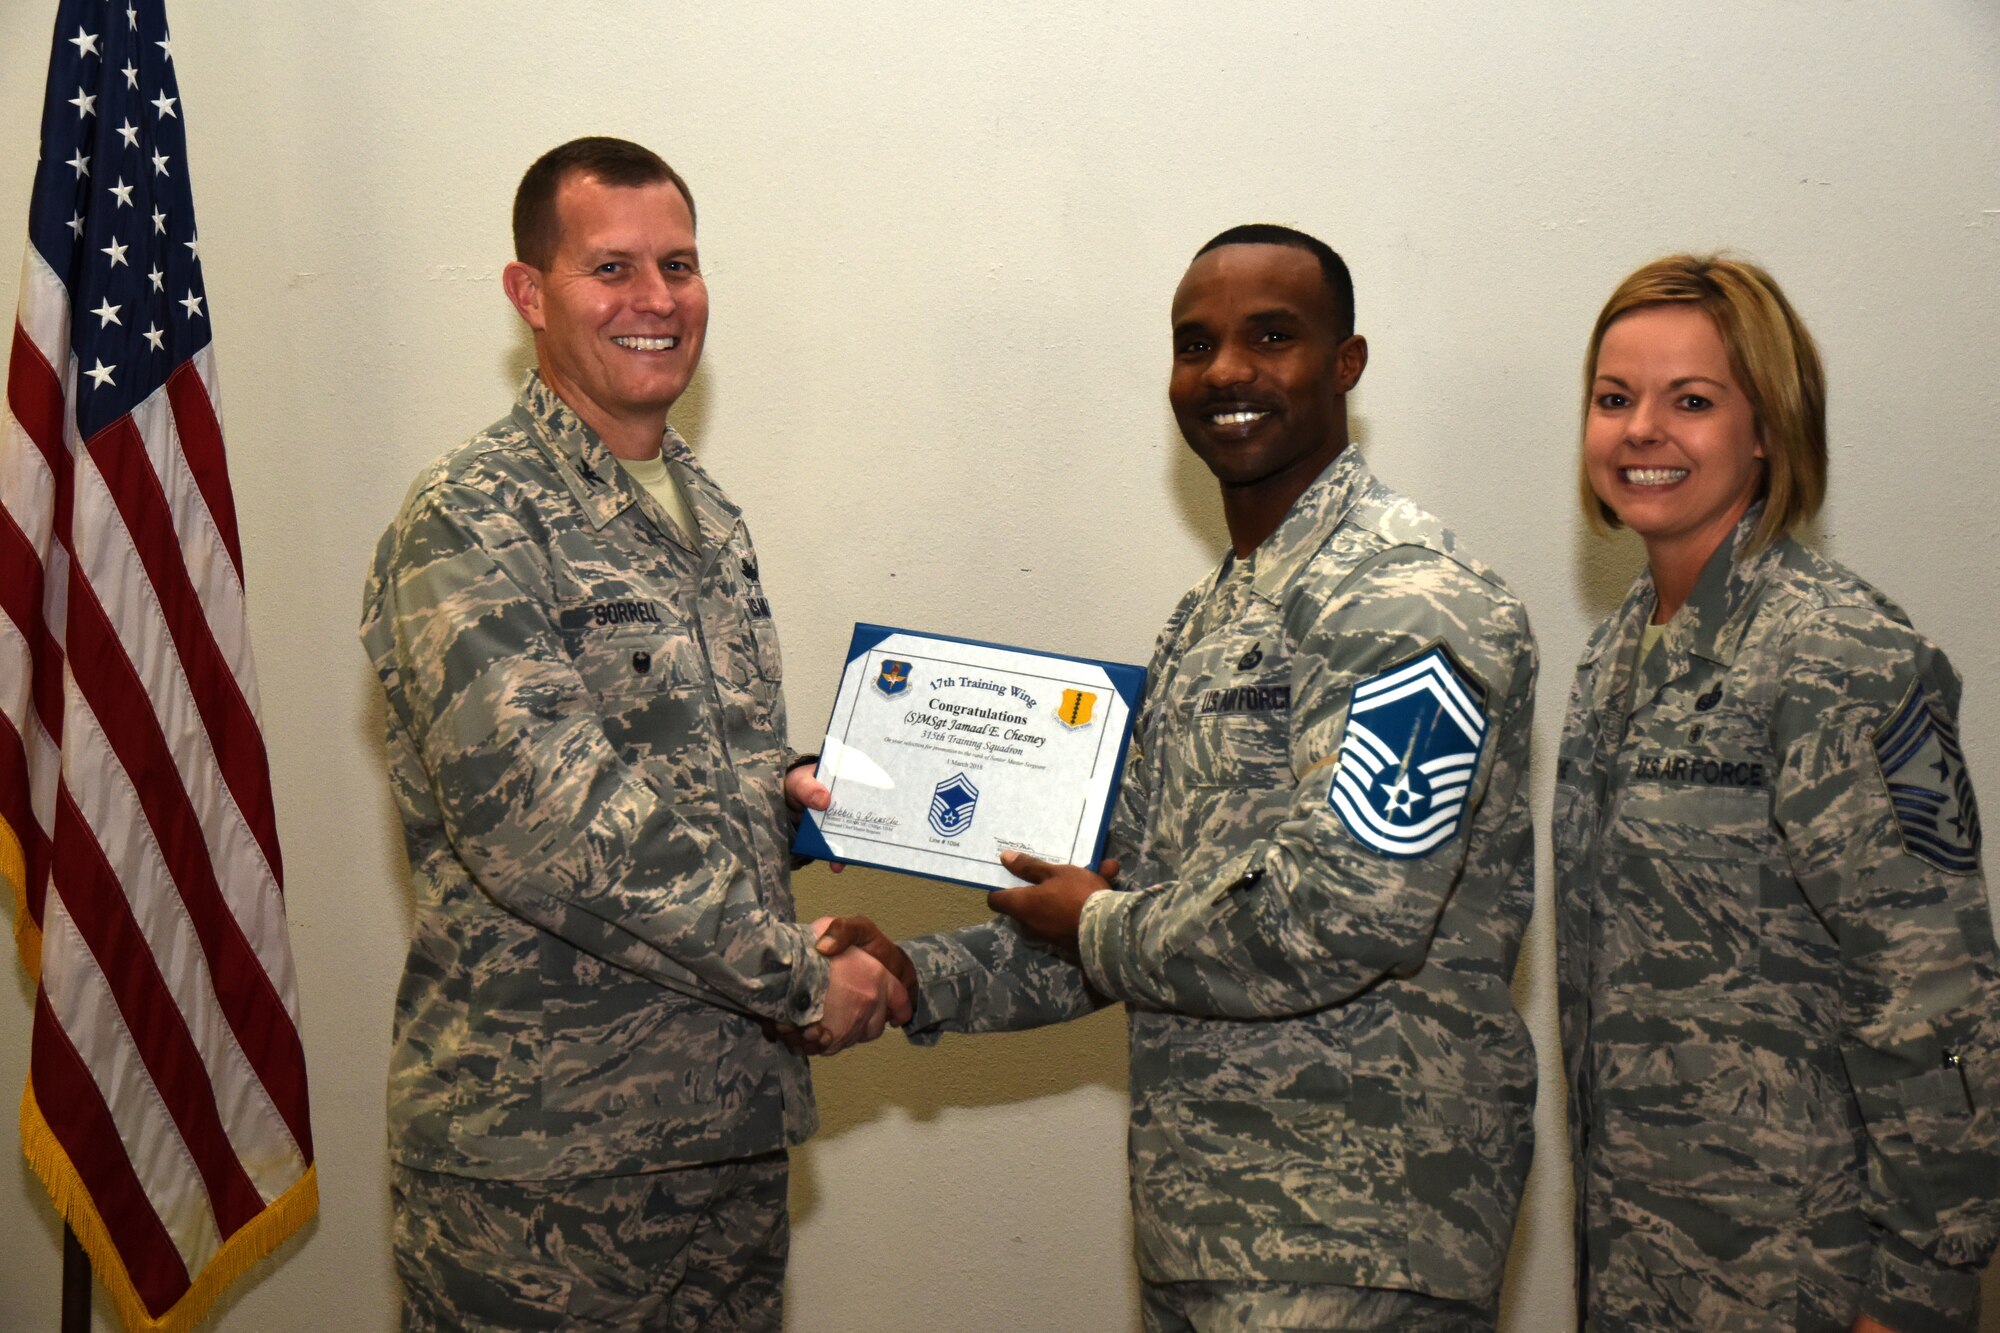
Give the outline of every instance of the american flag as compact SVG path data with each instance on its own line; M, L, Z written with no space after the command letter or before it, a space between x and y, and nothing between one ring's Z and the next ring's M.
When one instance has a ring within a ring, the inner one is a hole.
M21 291L0 423L0 871L17 893L17 938L37 987L22 1125L25 1152L131 1328L188 1328L230 1282L314 1213L317 1197L296 984L286 933L280 857L245 616L242 558L219 424L212 336L189 179L185 128L163 0L60 0L49 71Z

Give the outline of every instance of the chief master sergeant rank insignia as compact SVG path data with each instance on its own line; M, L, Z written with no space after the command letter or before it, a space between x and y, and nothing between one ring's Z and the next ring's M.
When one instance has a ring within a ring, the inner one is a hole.
M1419 857L1452 838L1458 830L1487 727L1483 703L1485 690L1440 643L1355 685L1329 800L1355 838L1389 857Z

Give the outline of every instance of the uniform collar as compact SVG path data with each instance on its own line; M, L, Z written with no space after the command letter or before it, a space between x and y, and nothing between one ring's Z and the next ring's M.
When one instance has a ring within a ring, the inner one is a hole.
M1755 607L1755 594L1780 558L1781 541L1751 556L1741 555L1763 517L1762 503L1751 505L1727 541L1711 556L1688 600L1668 628L1668 636L1683 653L1727 666L1733 662Z
M1274 532L1250 556L1255 568L1251 586L1257 595L1275 605L1334 530L1343 522L1359 497L1375 483L1356 446L1348 444L1300 496Z
M1782 557L1783 539L1754 555L1738 557L1762 518L1763 506L1757 503L1743 516L1731 535L1712 555L1685 604L1664 629L1657 650L1663 655L1663 669L1656 678L1661 686L1685 674L1697 657L1726 667L1732 664L1757 606L1757 592ZM1643 571L1611 622L1609 632L1597 638L1586 655L1586 665L1592 665L1611 653L1611 670L1600 673L1600 698L1621 697L1632 665L1633 650L1657 604L1656 586L1650 570ZM1650 701L1650 696L1631 700L1634 709Z
M515 407L515 418L552 458L559 476L582 509L593 530L600 530L639 499L642 488L625 470L598 435L531 369L527 373ZM669 424L661 437L662 454L681 482L708 549L718 549L727 540L741 513L722 495L699 466L684 439Z

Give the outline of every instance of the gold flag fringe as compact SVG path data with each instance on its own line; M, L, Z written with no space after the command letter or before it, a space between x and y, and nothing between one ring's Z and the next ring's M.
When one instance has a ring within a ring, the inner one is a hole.
M78 1238L127 1329L155 1333L187 1333L203 1318L226 1288L316 1214L318 1205L316 1165L309 1166L301 1178L223 1244L194 1278L190 1287L171 1308L157 1318L146 1311L76 1170L39 1110L31 1080L23 1096L21 1119L23 1149L30 1166L47 1189L56 1208Z
M42 933L28 911L25 858L21 841L5 819L0 819L0 878L4 878L11 887L15 902L14 934L23 965L31 981L39 984Z

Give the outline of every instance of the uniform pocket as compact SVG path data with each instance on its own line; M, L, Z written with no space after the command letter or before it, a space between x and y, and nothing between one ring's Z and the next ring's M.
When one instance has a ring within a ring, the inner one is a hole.
M1592 1309L1612 1325L1662 1327L1696 1316L1702 1328L1790 1331L1798 1302L1805 1190L1800 1174L1802 1135L1758 1121L1720 1119L1695 1111L1646 1107L1606 1106L1596 1128L1586 1177Z
M574 951L561 946L545 951L552 973L542 1013L541 1109L552 1114L600 1119L628 1115L651 1116L681 1108L709 1108L716 1101L719 1074L729 1051L723 1030L731 1018L726 1012L607 965L585 970L595 981L573 975ZM738 1030L726 1035L735 1042L743 1039Z
M683 687L690 681L689 655L695 640L667 603L656 600L624 600L564 607L558 616L564 649L570 656L570 662L594 699L617 702Z
M1959 1067L1944 1067L1902 1079L1896 1085L1917 1168L1901 1192L1926 1210L1925 1225L1932 1226L1949 1209L1962 1206L1969 1199L1990 1197L1995 1174L1983 1134L1976 1132L1974 1112L1967 1085ZM1877 1165L1878 1169L1894 1172L1900 1155L1891 1149Z
M1595 873L1604 876L1609 910L1599 921L1594 972L1602 987L1636 989L1650 995L1741 994L1761 983L1767 920L1764 878L1780 843L1770 824L1768 795L1761 791L1638 784L1618 794L1603 834Z
M1411 1269L1432 1295L1478 1300L1499 1286L1534 1143L1530 1107L1502 1101L1492 1092L1479 1097L1425 1089L1405 1096L1402 1132L1409 1203L1407 1252Z
M782 683L782 662L780 645L774 621L767 613L760 618L753 613L749 617L749 634L752 641L754 668L759 678L769 684L776 685Z
M1777 839L1772 823L1770 793L1763 789L1637 783L1627 786L1619 793L1606 834L1616 851L1662 859L1757 864L1776 851Z
M1287 714L1275 712L1247 712L1196 717L1187 739L1188 780L1193 787L1220 787L1264 791L1277 786L1288 790L1293 783L1289 752L1290 734Z
M1178 1034L1167 1050L1165 1087L1171 1094L1148 1098L1155 1126L1135 1146L1134 1169L1141 1189L1162 1219L1182 1225L1274 1227L1364 1227L1370 1214L1385 1225L1389 1214L1401 1211L1400 1163L1351 1122L1350 1055L1344 1047L1308 1030L1251 1032L1247 1025L1216 1023ZM1379 1207L1392 1191L1394 1206Z

